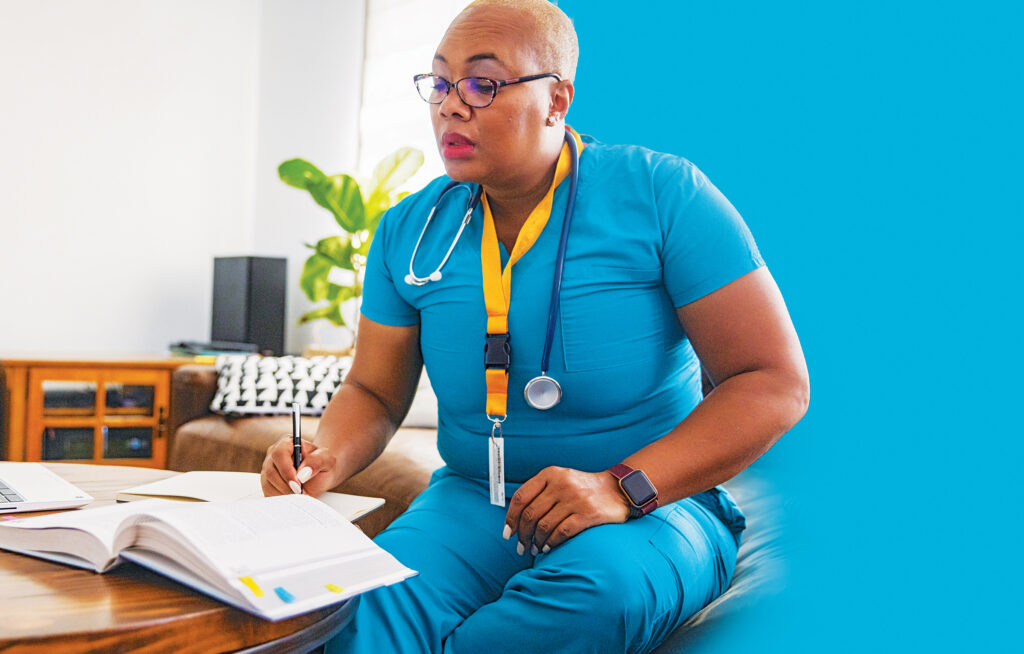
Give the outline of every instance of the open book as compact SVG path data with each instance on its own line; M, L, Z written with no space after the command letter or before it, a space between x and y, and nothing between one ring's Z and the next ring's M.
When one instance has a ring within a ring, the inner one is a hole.
M394 583L415 575L329 506L307 495L290 495L228 502L186 503L155 499L0 522L0 548L106 573L122 559L129 560L268 620L279 620L333 604L377 587Z
M246 472L208 471L192 471L120 491L116 496L117 501L122 502L153 498L172 499L182 501L234 501L242 499L263 497L259 474ZM384 498L366 497L332 492L328 492L316 497L352 522L385 504Z

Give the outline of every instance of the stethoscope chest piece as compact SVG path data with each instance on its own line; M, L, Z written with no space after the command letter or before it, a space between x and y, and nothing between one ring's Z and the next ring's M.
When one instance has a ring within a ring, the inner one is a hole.
M407 274L404 279L405 283L410 284L408 285L422 286L430 282L436 282L441 280L443 274L439 271L435 270L428 277L424 278L415 277L412 273Z
M544 374L530 380L526 385L524 389L524 396L527 403L532 407L539 410L546 410L555 406L560 402L562 394L562 389L556 380Z

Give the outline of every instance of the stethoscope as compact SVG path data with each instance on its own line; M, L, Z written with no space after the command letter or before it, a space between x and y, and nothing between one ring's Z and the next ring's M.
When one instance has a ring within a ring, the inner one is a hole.
M410 285L421 286L442 280L442 270L459 240L482 196L482 186L478 185L474 193L467 185L452 181L443 188L430 211L411 255L408 273L403 280ZM562 388L555 379L547 375L556 322L560 304L560 292L567 240L574 209L579 172L579 153L577 144L572 134L567 131L565 137L571 154L570 183L564 220L555 263L546 335L539 375L530 380L523 389L526 403L535 409L546 410L558 405L562 396ZM444 197L448 191L464 188L470 195L469 204L454 239L438 266L426 277L418 277L413 270L416 254L424 236Z

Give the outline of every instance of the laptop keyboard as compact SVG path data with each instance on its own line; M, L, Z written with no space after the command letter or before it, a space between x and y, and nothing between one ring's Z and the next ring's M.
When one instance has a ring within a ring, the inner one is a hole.
M13 503L20 502L25 502L24 498L11 488L0 478L0 501Z

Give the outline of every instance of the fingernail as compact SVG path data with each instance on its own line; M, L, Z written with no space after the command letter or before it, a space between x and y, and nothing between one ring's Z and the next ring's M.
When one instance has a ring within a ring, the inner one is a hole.
M536 545L533 545L531 549L531 551L534 556L538 555L539 551Z
M517 554L519 555L523 555L525 550L524 545L520 542L518 543L517 544Z
M288 484L293 493L297 494L301 494L301 486L294 481L288 481Z
M511 527L510 526L506 524L504 527L502 535L503 539L508 540L510 537L512 533Z
M542 549L542 550L544 553L548 553L550 550L551 549L549 545L545 544Z
M303 467L297 472L297 477L300 483L304 483L309 480L313 473L311 468L307 467Z

